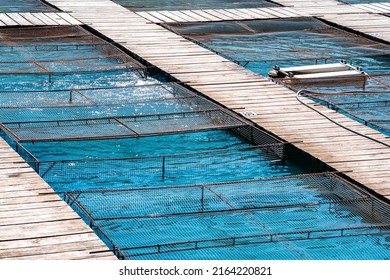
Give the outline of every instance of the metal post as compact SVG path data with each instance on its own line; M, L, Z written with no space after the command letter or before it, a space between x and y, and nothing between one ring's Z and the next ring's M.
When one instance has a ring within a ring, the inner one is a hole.
M201 189L201 198L202 212L204 212L204 186L202 186Z
M70 90L69 103L72 103L73 101L73 90Z
M40 163L39 161L38 161L35 162L36 170L35 170L39 175Z
M163 156L162 159L162 180L164 183L165 179L165 156Z

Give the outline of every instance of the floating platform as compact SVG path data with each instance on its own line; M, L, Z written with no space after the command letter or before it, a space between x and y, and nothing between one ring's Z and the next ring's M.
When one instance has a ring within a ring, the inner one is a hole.
M320 83L330 83L347 82L352 83L365 82L367 75L361 68L343 62L338 63L334 63L302 66L288 67L279 68L279 66L275 66L268 74L270 77L285 84Z

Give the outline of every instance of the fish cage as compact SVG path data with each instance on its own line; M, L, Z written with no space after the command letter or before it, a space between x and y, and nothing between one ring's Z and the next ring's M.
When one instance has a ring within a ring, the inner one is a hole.
M176 83L155 83L142 85L132 85L111 87L99 88L83 88L48 90L33 90L17 91L9 90L0 91L0 109L9 109L14 108L18 109L25 108L47 108L87 106L105 106L123 104L131 104L153 102L159 101L191 98L198 97L195 93ZM18 101L15 105L15 95Z
M310 79L286 79L286 83L281 79L274 80L297 92L301 90L309 91L316 100L324 100L347 115L388 134L389 130L388 109L384 106L372 106L364 109L367 98L380 104L387 104L386 102L390 86L390 53L388 45L351 33L333 27L313 18L296 18L288 19L219 22L207 23L179 23L165 24L166 28L170 29L207 48L212 50L249 69L265 77L270 70L276 67L277 69L306 66L308 67L320 64L324 66L342 62L362 70L366 74L351 78L333 78L321 81L314 81ZM343 100L340 104L338 100Z
M147 145L148 141L136 144L146 146L141 149L134 146L125 148L132 144L116 138L111 140L112 144L104 143L100 144L103 139L94 143L90 141L82 141L78 146L80 151L92 151L91 145L98 146L102 149L112 150L115 143L127 151L128 156L124 156L123 152L118 152L118 156L112 152L90 154L83 156L82 152L74 151L74 155L65 159L60 154L58 159L41 159L40 146L48 152L53 148L47 145L41 145L46 142L28 143L9 142L13 147L39 175L59 192L81 189L94 189L103 187L109 183L112 188L123 188L142 185L148 187L163 183L167 185L181 183L245 179L257 177L261 178L294 174L293 169L286 162L286 149L288 143L282 142L266 132L254 127L242 127L223 131L217 134L226 141L234 141L234 146L222 147L220 141L203 148L205 136L189 133L187 137L180 139L188 139L181 145L194 145L193 149L188 146L186 150L175 144L169 144L176 147L175 153L166 153L162 151L172 151L167 142L166 136L153 136L152 145ZM170 141L180 141L169 136ZM146 155L142 155L144 149L149 151ZM58 146L56 153L64 149ZM71 146L73 142L66 142L67 146ZM203 132L210 134L213 130ZM152 153L153 146L157 150ZM238 140L241 135L242 141Z
M325 93L309 92L311 91L304 92L304 95L328 107L329 108L342 113L368 126L381 131L386 134L390 134L390 92L388 91L373 92L369 93L365 92L356 92L331 93L329 92Z
M111 187L125 188L127 186L142 184L147 187L162 183L169 184L180 182L194 182L232 179L239 178L268 177L276 173L288 173L284 163L284 144L279 144L267 145L233 149L220 149L191 153L125 158L101 158L77 160L40 161L25 149L19 147L25 154L24 156L40 176L47 182L66 190L78 188L83 181L89 184L83 188L99 188L111 181Z
M1 44L0 51L0 76L20 75L20 77L38 78L42 81L51 82L60 76L91 74L99 73L125 71L136 71L145 76L147 68L135 60L118 48L94 35L90 33L78 26L51 26L48 27L0 28L0 40Z
M48 91L0 91L0 109L2 122L22 121L57 120L83 119L98 117L124 116L137 114L142 115L161 114L165 113L194 111L214 109L219 108L215 104L206 99L175 83L166 83L162 84L131 86L115 88L95 89L79 89ZM16 105L14 101L15 93L20 101Z
M212 50L249 69L265 77L275 64L281 67L287 67L340 61L342 59L353 62L367 71L365 65L354 59L365 58L369 62L376 57L386 56L390 53L387 45L333 27L313 18L291 18L287 19L277 19L195 23L176 23L164 24L165 27L176 32L201 45Z
M361 4L378 3L390 3L388 0L340 0L339 2L351 4Z
M228 251L230 247L251 245L256 246L274 246L273 243L303 240L311 240L314 247L316 240L363 235L381 235L390 233L390 207L332 173L277 177L269 179L247 180L231 182L142 189L102 190L69 192L65 193L65 200L103 237L121 258L130 259L150 255L156 255L175 252L174 258L180 259L180 254L184 251L202 250L223 247Z
M10 137L17 142L29 142L60 141L101 139L150 136L177 133L183 133L201 131L213 129L230 129L243 127L248 125L245 120L238 117L225 110L219 109L204 110L172 113L144 115L120 116L100 118L65 120L36 121L32 122L6 122L0 124L0 128Z
M272 7L277 7L278 5L271 1L261 0L256 1L252 0L244 0L240 1L232 0L211 0L207 1L193 0L171 0L167 1L149 0L144 1L136 0L114 0L114 2L129 9L133 11L147 11L170 10L185 10L208 9L230 9L249 8Z
M38 0L2 0L0 3L0 13L26 12L56 12L59 11L43 3L42 1Z

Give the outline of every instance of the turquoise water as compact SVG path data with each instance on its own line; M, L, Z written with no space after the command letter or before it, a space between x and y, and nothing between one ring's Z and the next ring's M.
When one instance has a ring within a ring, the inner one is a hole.
M389 260L390 240L390 235L385 234L380 236L370 235L323 239L317 239L314 245L312 240L293 241L283 242L275 242L270 246L260 246L247 245L215 248L184 251L180 255L180 259L185 260L233 260L237 259L244 260L254 260L258 259L275 260L336 260L341 260L362 259L362 247L365 252L364 260L371 260ZM151 254L142 256L138 256L133 259L146 260L169 260L176 259L177 252L168 252L163 254Z
M128 258L145 259L369 259L385 259L389 257L387 231L380 233L377 226L388 223L388 207L378 202L374 204L365 193L355 190L347 183L331 175L300 175L308 172L303 162L296 164L300 160L283 156L283 146L271 137L259 132L255 134L256 143L277 144L258 147L232 130L210 130L136 138L121 138L98 140L35 142L22 143L29 155L19 147L19 152L29 160L34 156L39 162L39 173L58 193L69 192L77 198L73 206L88 223L87 212L94 220L95 230L109 246L115 245L123 249ZM34 132L54 139L58 130L38 127L36 120L66 120L84 117L155 114L210 109L216 106L198 98L191 92L175 84L161 82L156 76L145 79L137 72L128 70L111 71L122 63L109 59L104 61L92 61L99 66L107 65L110 70L78 74L54 75L49 82L48 77L29 74L5 75L0 84L0 121L29 121L30 133ZM87 135L108 134L105 130L93 130L90 126L59 122L64 130L69 128L74 135ZM163 122L138 122L136 128L140 131L165 131ZM187 245L172 245L173 242L201 241L201 249L188 251ZM360 236L340 238L340 228L344 228ZM313 240L294 240L290 237L307 236L307 231L313 231ZM164 253L155 254L155 244L166 244ZM196 129L197 117L194 113L194 121L186 124L189 129ZM231 246L231 237L241 237L237 246ZM359 245L359 250L350 248L344 251L345 244ZM61 52L55 50L52 55L61 62ZM270 233L276 233L274 242L267 242ZM2 133L3 137L15 148L15 143ZM210 122L210 117L205 117L198 122ZM164 123L175 127L177 120ZM375 227L367 229L351 229L362 226ZM78 45L70 38L66 44ZM223 241L209 240L222 237ZM138 246L151 248L130 249ZM72 53L63 52L65 58ZM24 53L19 52L21 62ZM319 166L311 169L319 172ZM367 242L361 243L362 235ZM76 52L81 59L83 53ZM320 230L332 230L325 233Z
M342 2L352 4L357 4L374 3L389 3L390 1L388 0L341 0L343 1L339 1Z
M265 148L252 148L248 141L232 132L220 130L179 134L131 139L120 139L93 141L65 142L49 142L23 143L24 147L32 153L40 162L39 174L58 191L72 191L76 190L136 187L147 187L159 185L184 184L256 178L266 178L277 176L296 174L304 172L303 168L282 161L280 157Z
M352 64L361 67L370 76L365 80L349 82L317 83L303 83L290 86L294 90L304 89L318 93L317 97L336 105L347 113L356 117L362 121L367 121L378 130L390 135L389 104L381 101L390 100L390 59L388 46L383 44L332 28L314 19L300 18L302 19L253 21L248 21L238 24L233 22L189 24L171 24L171 28L191 38L239 63L248 69L265 77L275 64L281 67L307 65L321 63L335 63L343 59ZM359 102L365 102L368 98L372 102L385 105L381 106L360 106ZM354 96L344 93L357 93ZM346 105L342 103L354 103Z
M0 3L0 12L4 13L21 12L51 12L56 11L56 10L42 3L41 1L37 0L2 0Z

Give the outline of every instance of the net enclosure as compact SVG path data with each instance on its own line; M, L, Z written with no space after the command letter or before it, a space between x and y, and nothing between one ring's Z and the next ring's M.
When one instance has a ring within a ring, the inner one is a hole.
M125 188L142 185L146 188L160 184L168 185L173 184L211 181L232 180L259 177L270 177L276 174L288 174L289 168L284 165L284 144L270 144L268 145L254 146L243 148L218 149L199 152L154 156L126 158L102 158L71 160L39 161L22 146L18 147L20 153L41 176L47 182L56 187L58 191L76 190L81 188L86 189L104 188L109 181L111 188Z
M58 11L53 8L43 3L42 1L38 0L2 0L0 3L0 13L24 12L52 12Z
M220 109L209 109L211 110L191 111L185 112L145 115L122 116L88 119L60 120L25 122L4 123L0 124L1 129L7 133L11 138L18 142L57 141L100 139L132 137L137 137L189 132L216 129L225 129L242 127L247 125L243 120L229 113Z
M135 115L148 115L165 113L194 111L218 108L215 104L187 89L175 83L159 83L133 86L97 88L95 89L85 89L25 91L0 91L0 108L1 116L0 121L5 122L22 121L63 120L87 118ZM18 101L16 105L14 98L17 94Z
M332 27L316 19L310 18L297 18L293 19L260 20L240 22L236 21L228 22L204 23L174 23L165 26L208 48L251 70L264 76L276 65L286 67L333 63L343 60L355 66L361 67L367 75L358 79L335 79L323 82L310 79L286 83L284 84L295 91L303 90L310 91L307 95L356 119L388 134L390 130L389 112L388 105L390 85L390 53L388 45ZM283 83L283 79L278 79L277 83Z
M390 229L389 218L390 210L389 206L362 191L357 190L354 186L332 173L318 173L320 174L300 175L257 180L245 180L241 181L144 189L101 190L89 191L67 192L65 196L66 201L77 211L101 234L106 237L114 250L122 258L137 258L143 256L175 252L178 257L184 251L201 250L222 247L229 247L265 244L298 240L311 240L313 246L321 239L362 235L382 235L388 233ZM141 202L146 198L151 203L145 204Z
M49 80L55 75L66 74L82 74L100 72L109 72L123 70L135 70L144 71L145 67L116 47L111 44L88 32L81 27L77 26L50 26L46 27L1 28L0 29L0 75L12 75L16 74L33 75L47 75Z
M223 130L212 129L201 132L184 133L182 137L178 137L178 131L168 135L162 134L141 139L118 138L95 141L90 140L77 143L78 149L74 149L75 145L72 141L58 142L44 142L28 143L10 142L15 149L35 170L43 179L54 187L59 192L82 189L90 189L103 188L109 183L112 188L124 188L140 186L148 187L160 184L164 185L244 179L257 177L261 178L274 176L289 175L294 169L285 164L286 158L286 144L266 132L252 126L244 126ZM46 154L54 150L59 159L51 159ZM96 146L103 150L99 153L91 153ZM68 149L72 155L60 153L64 148ZM170 146L177 147L174 152ZM226 146L221 145L226 141ZM39 149L45 149L44 153Z
M146 11L169 10L184 10L207 9L228 9L247 8L270 7L274 7L278 5L270 1L262 0L244 0L240 1L232 0L210 0L206 1L196 0L170 0L166 1L152 0L140 1L142 0L115 0L113 1L131 10L138 11Z

